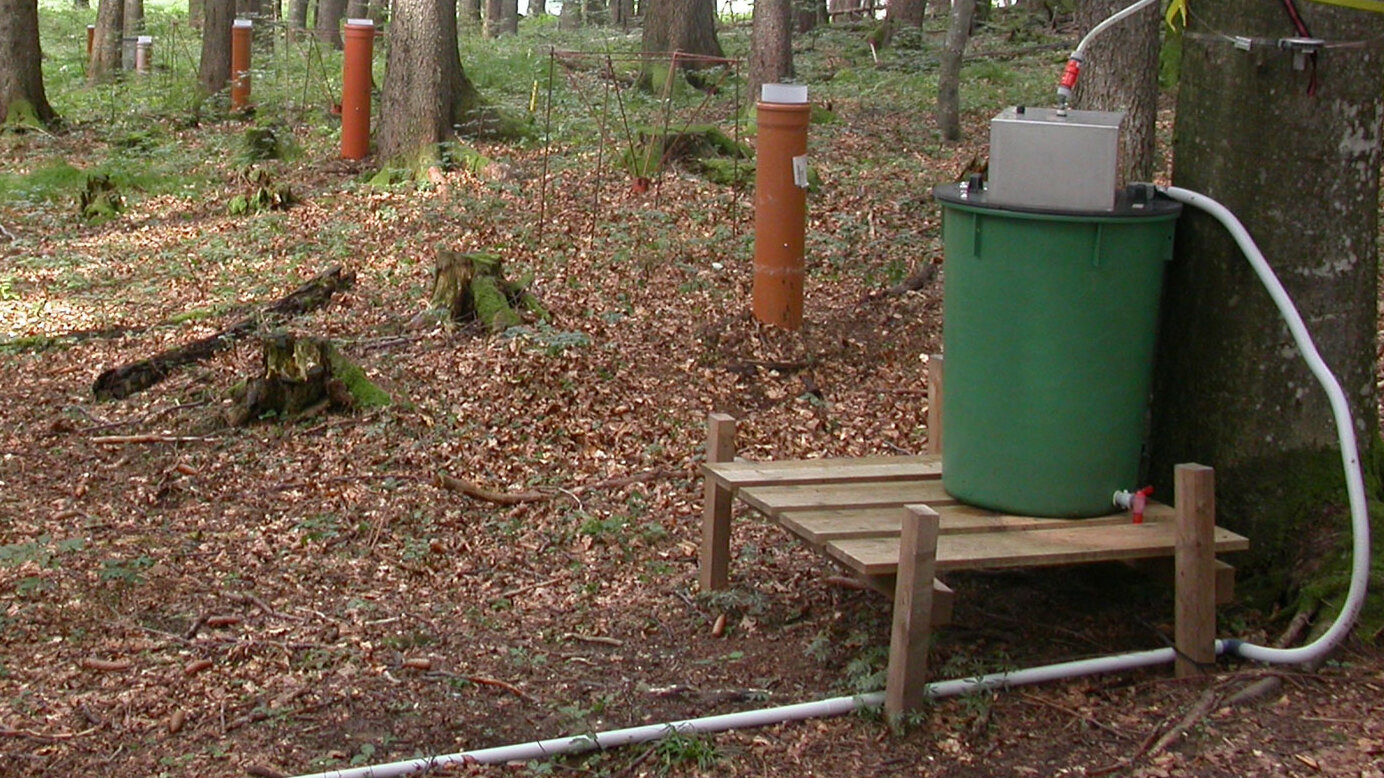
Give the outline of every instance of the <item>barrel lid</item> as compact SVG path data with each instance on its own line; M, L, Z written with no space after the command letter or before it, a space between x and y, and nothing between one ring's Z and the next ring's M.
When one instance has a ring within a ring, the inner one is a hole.
M1114 218L1147 217L1172 217L1178 215L1182 208L1181 204L1159 193L1149 184L1134 184L1117 191L1115 207L1111 210L1073 209L1024 207L989 202L988 193L983 187L977 187L974 182L961 183L940 184L932 189L934 197L945 204L982 209L1067 217Z

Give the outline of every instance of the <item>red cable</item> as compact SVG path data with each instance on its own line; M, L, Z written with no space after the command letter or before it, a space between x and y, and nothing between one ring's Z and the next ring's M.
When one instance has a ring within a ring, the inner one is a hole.
M1294 25L1299 36L1306 38L1312 37L1309 29L1300 16L1295 4L1294 0L1283 0L1284 7ZM1309 54L1310 64L1309 84L1307 92L1308 96L1315 96L1318 84L1316 66L1317 60L1316 53Z

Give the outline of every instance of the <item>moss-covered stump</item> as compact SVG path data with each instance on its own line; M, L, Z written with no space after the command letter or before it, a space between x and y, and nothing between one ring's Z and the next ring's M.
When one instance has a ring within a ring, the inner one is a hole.
M232 390L233 406L225 413L228 423L238 426L266 417L289 418L314 414L326 410L344 410L385 406L390 403L390 396L370 381L359 367L345 358L329 340L280 333L266 337L262 341L263 374Z
M714 125L690 125L679 130L648 127L638 128L633 142L626 150L622 158L622 166L636 181L636 190L643 191L649 180L670 162L684 162L694 170L705 172L710 168L706 163L715 160L730 161L751 159L754 150L747 144L735 140Z
M415 326L429 326L445 321L478 322L493 335L524 323L524 313L539 319L547 319L546 311L536 297L526 290L531 280L510 281L504 277L502 263L497 255L486 253L462 253L439 249L435 263L429 309L413 319Z
M79 215L84 219L93 223L101 223L113 218L123 210L124 202L115 183L106 174L95 174L87 177L84 190L79 194Z

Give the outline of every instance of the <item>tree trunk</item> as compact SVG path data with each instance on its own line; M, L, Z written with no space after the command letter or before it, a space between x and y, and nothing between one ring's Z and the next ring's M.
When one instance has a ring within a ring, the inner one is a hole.
M1365 450L1378 433L1375 381L1380 143L1384 70L1370 48L1328 48L1296 71L1291 54L1257 44L1248 53L1219 39L1219 31L1273 39L1284 37L1287 20L1280 4L1221 0L1199 0L1184 37L1175 138L1175 184L1216 197L1244 222L1298 306L1318 348L1346 391ZM1334 522L1323 525L1324 505L1344 501L1336 438L1325 396L1307 372L1269 298L1222 227L1201 212L1186 212L1180 221L1175 260L1168 267L1153 409L1152 480L1164 494L1175 463L1195 461L1216 467L1218 518L1223 524L1252 538L1253 571L1292 574L1298 553L1324 554L1319 539L1339 530ZM1333 41L1384 39L1384 16L1313 3L1297 4L1311 36Z
M204 0L188 0L188 12L189 26L196 30L201 31L203 27L205 14L205 4Z
M1075 106L1086 110L1127 111L1120 146L1121 180L1125 182L1150 181L1153 177L1158 90L1159 32L1162 17L1155 5L1108 29L1094 39L1086 51L1087 67L1083 67L1075 98ZM1129 4L1124 0L1083 0L1077 6L1077 26L1081 35Z
M98 10L93 45L88 72L90 83L99 83L108 81L119 68L121 61L123 9L123 0L100 0Z
M748 77L750 102L758 100L761 84L782 82L792 76L793 70L791 29L792 25L792 0L757 0L753 6L752 38Z
M54 123L56 117L46 98L42 75L37 0L0 0L0 51L7 53L0 60L0 125L42 127Z
M391 403L389 395L370 381L359 367L345 358L330 340L279 333L262 338L262 373L246 382L243 392L234 396L235 404L224 412L226 421L233 426L240 426L267 416L276 419L308 417L324 411L387 406Z
M927 4L927 0L890 0L886 10L886 22L895 26L909 26L918 27L922 25Z
M528 16L535 17L547 15L546 0L531 0L528 4Z
M389 21L389 5L388 0L369 0L367 14L374 22L377 28L383 27Z
M364 18L368 17L369 11L369 4L368 0L347 0L344 18Z
M560 30L574 30L583 26L583 11L582 4L577 0L566 0L561 7L558 24Z
M949 16L951 9L951 0L927 0L927 11L929 15L935 18Z
M806 33L814 29L821 24L827 24L830 18L828 13L827 0L794 0L794 18L796 32L800 34Z
M518 0L503 0L502 14L501 19L501 34L517 35L519 19Z
M290 32L295 38L306 29L307 23L309 0L290 0L288 24Z
M128 71L135 70L136 47L135 42L138 36L142 34L144 29L144 11L143 0L123 0L122 23L121 68Z
M461 0L458 4L460 25L469 30L480 29L483 19L483 0Z
M420 154L436 155L436 145L482 117L480 97L462 69L458 53L455 0L394 0L380 116L379 145L381 156L386 160L418 161Z
M684 55L723 57L723 52L715 33L715 0L646 0L646 5L641 50L644 54L668 54L674 52ZM663 87L659 73L667 71L667 63L650 62L646 65L640 81L656 91ZM690 69L704 67L706 63L694 57L678 59L679 68Z
M609 12L611 24L627 30L633 22L635 18L634 0L612 0L609 4Z
M937 121L944 140L956 141L961 139L959 95L959 79L963 56L969 37L975 7L977 0L953 0L945 46L940 60L938 87Z
M225 88L229 80L231 61L231 44L234 0L205 0L205 14L199 70L199 82L204 94L213 94Z
M411 327L432 327L444 321L478 322L491 334L498 334L523 323L522 311L546 319L546 312L540 302L521 285L505 279L500 258L494 254L482 253L463 254L447 250L438 250L435 262L432 293L429 308L411 321Z
M343 48L343 40L341 36L341 21L344 15L347 0L318 0L317 15L315 22L315 31L318 38L323 44L328 44L338 50Z
M503 34L503 10L504 0L484 0L484 22L483 33L484 37L493 39Z

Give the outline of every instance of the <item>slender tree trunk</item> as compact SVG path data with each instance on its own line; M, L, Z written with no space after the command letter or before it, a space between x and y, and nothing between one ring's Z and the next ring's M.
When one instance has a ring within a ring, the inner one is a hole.
M385 82L380 113L379 148L383 159L415 162L423 155L436 154L436 144L455 135L458 127L465 129L480 113L480 97L462 69L458 53L455 0L393 0Z
M518 0L503 0L501 23L501 30L503 34L517 35L519 19Z
M123 0L122 25L121 66L123 70L135 70L135 49L134 40L143 33L144 25L144 9L143 0Z
M503 19L503 0L484 0L484 24L483 33L485 38L497 38L503 33L502 23Z
M1290 26L1280 4L1198 0L1184 36L1175 137L1174 184L1213 196L1241 218L1299 308L1316 345L1346 392L1366 454L1378 432L1375 379L1381 119L1384 115L1384 67L1370 48L1328 48L1296 71L1290 53L1259 45L1246 52L1219 39L1220 31L1275 40ZM1223 228L1201 212L1185 212L1180 220L1175 260L1169 265L1155 383L1151 479L1164 494L1175 463L1193 461L1216 467L1218 521L1252 538L1253 570L1292 576L1303 556L1326 557L1322 542L1340 531L1323 505L1344 500L1335 433L1324 394L1309 375L1274 307ZM1384 16L1315 3L1296 4L1312 36L1335 41L1384 39Z
M792 38L792 0L757 0L753 7L752 38L748 77L750 102L758 100L761 84L782 82L793 75Z
M1154 167L1155 133L1157 113L1160 11L1155 5L1110 28L1094 39L1086 51L1086 66L1078 83L1075 105L1083 110L1127 111L1121 139L1121 179L1127 182L1152 180ZM1077 7L1077 26L1082 35L1103 20L1129 4L1124 0L1082 0Z
M189 25L198 31L202 30L205 14L204 6L205 6L204 0L188 0Z
M609 5L610 15L610 20L612 24L627 30L633 22L635 18L634 0L611 0Z
M343 40L341 36L341 22L345 12L346 0L318 0L315 30L318 38L323 44L328 44L337 49L343 49Z
M583 8L580 0L565 0L561 7L559 18L559 30L572 30L580 28L583 24Z
M46 126L54 123L57 117L46 99L42 75L37 0L0 0L0 73L0 124L20 125L35 123Z
M369 13L369 4L368 0L347 0L344 18L366 18Z
M943 17L949 17L951 10L951 0L927 0L927 13L934 18Z
M229 80L231 61L231 44L234 0L205 0L205 14L199 70L199 83L204 94L213 94L225 88Z
M827 24L830 18L827 7L827 0L794 0L794 18L796 32L800 34L809 32L821 24Z
M123 5L122 0L100 0L99 5L88 75L89 79L93 84L108 81L119 68L121 60Z
M962 60L969 37L976 0L953 0L945 47L941 57L938 80L937 119L943 138L949 141L956 141L961 139L959 95L959 82Z
M922 25L927 4L927 0L890 0L886 12L886 22L896 26L909 26L918 27Z

